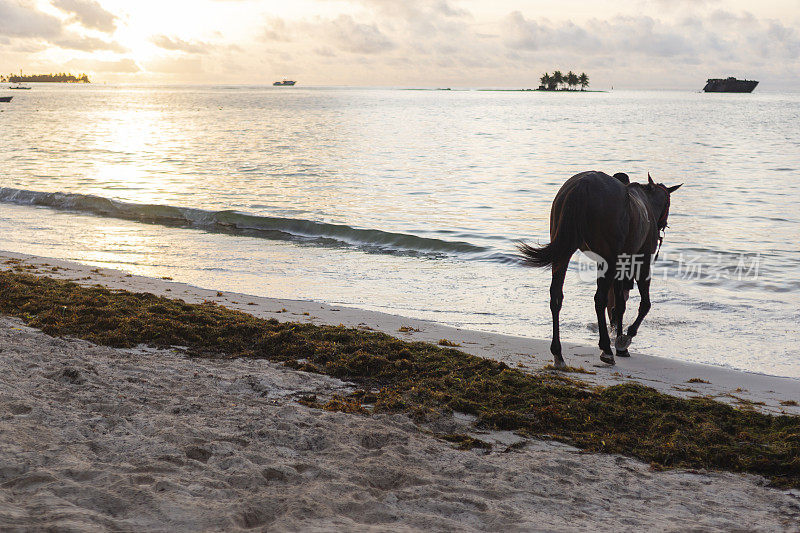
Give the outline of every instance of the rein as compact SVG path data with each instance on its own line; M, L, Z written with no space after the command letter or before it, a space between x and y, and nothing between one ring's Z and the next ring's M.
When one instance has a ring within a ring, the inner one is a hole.
M657 226L659 232L658 241L658 245L654 260L657 260L664 237L667 226L667 220L669 212L670 202L670 194L666 187L662 184L657 184L657 186L663 189L666 194L666 205L662 214L658 221Z

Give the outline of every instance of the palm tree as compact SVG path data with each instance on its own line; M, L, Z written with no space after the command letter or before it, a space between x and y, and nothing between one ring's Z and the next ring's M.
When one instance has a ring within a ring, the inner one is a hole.
M585 72L581 73L578 79L578 83L580 84L582 92L589 84L589 79Z
M565 78L567 78L565 80L570 89L578 84L578 77L574 72L570 71L569 71Z
M551 80L550 76L547 72L542 76L540 78L540 87L545 88L549 86Z
M562 73L558 70L555 70L551 78L557 89L560 84L564 82L564 78Z

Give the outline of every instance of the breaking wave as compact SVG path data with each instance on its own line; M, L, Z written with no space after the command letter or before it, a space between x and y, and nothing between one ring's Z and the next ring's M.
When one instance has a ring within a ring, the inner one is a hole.
M58 210L93 214L97 216L129 220L145 223L198 229L218 233L224 233L269 239L311 243L326 246L349 246L369 252L437 257L454 255L476 260L507 262L517 262L513 256L463 241L451 241L383 230L358 228L347 225L319 222L303 219L254 215L231 210L213 211L193 208L154 204L141 204L119 201L99 196L73 193L47 192L10 188L0 188L0 202L52 208Z

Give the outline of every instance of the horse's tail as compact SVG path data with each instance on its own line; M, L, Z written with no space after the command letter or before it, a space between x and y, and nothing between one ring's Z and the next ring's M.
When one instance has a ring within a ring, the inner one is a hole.
M551 224L555 224L555 228L551 228L552 240L549 244L541 247L534 247L521 242L517 246L525 264L536 267L546 267L560 262L568 261L584 240L584 222L586 215L586 196L579 186L568 194L560 205L560 213L551 213ZM557 209L554 204L553 209Z
M558 261L558 256L557 245L552 242L542 247L533 247L526 243L520 243L516 246L523 258L524 263L529 266L540 267L547 267Z

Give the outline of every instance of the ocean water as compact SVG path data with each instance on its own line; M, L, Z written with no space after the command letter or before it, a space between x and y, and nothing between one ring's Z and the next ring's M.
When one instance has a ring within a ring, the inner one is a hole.
M668 185L685 184L673 197L668 230L651 288L653 307L631 348L656 355L800 378L800 208L800 94L758 92L747 95L671 92L549 93L236 86L168 86L164 87L36 85L0 107L0 248L84 262L221 289L277 297L315 300L431 319L460 327L549 339L548 272L524 267L515 258L516 241L547 242L550 204L561 183L580 170L626 171L634 181L646 181L647 172ZM561 339L597 345L593 283L589 261L577 253L565 285ZM626 322L634 318L639 296L633 291Z

